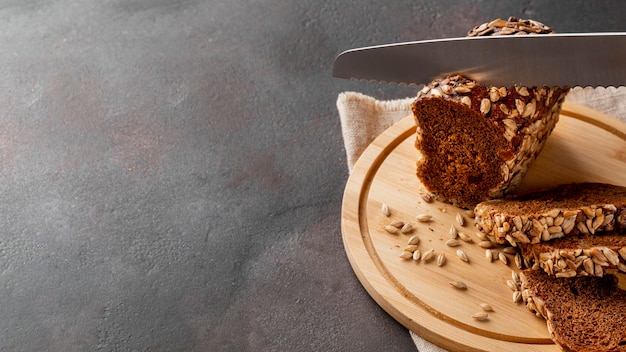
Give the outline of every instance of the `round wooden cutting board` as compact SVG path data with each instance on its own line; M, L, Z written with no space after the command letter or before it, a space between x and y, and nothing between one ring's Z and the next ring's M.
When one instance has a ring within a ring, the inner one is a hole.
M357 276L372 298L395 319L415 333L440 346L453 351L561 351L551 340L544 320L533 315L520 303L514 303L512 297L513 292L506 284L515 266L512 255L508 255L508 265L496 260L488 261L483 248L479 247L473 220L462 210L440 202L427 203L419 196L420 184L415 175L414 120L408 115L376 139L363 154L353 169L346 186L342 208L342 233L346 253ZM588 108L566 102L563 107L560 120L540 155L526 175L518 191L526 192L570 182L595 181L626 186L626 124ZM429 262L400 259L399 255L413 234L420 238L419 248L422 253L435 249L435 259ZM473 237L473 242L464 242L457 248L448 247L445 243L450 237L450 226ZM411 223L415 230L409 234L389 234L383 227L395 220ZM494 307L487 321L476 321L471 315L481 312L480 303L486 303ZM419 213L433 216L430 222L420 222L415 218ZM462 249L469 258L469 262L462 261L456 254L456 249ZM467 290L458 290L449 283L463 281L467 286ZM436 257L443 252L446 259L444 266L438 266ZM391 215L386 217L381 209L383 203L388 205ZM464 227L457 222L457 213L464 218Z

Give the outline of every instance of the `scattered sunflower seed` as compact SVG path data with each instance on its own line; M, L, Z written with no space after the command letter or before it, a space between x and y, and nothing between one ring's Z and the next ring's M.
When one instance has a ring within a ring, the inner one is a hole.
M399 256L400 256L400 258L404 259L408 259L412 258L413 255L414 254L408 251L402 251Z
M479 305L482 310L488 312L494 311L493 310L493 309L489 304L485 303L480 303Z
M390 225L397 228L402 228L404 226L404 222L400 220L396 220L392 221L389 225Z
M491 241L487 240L482 240L484 241L480 241L478 245L483 248L492 248L494 244Z
M508 259L504 253L503 252L499 252L498 254L498 258L503 264L508 265Z
M450 282L451 285L456 288L461 290L465 290L467 289L467 285L464 283L460 281L453 281L455 282Z
M395 227L391 225L385 225L384 228L388 233L394 234L398 232L398 229Z
M472 315L472 319L473 318L478 321L484 321L488 320L488 314L484 312L480 312Z
M416 216L416 219L421 222L429 222L432 218L432 216L427 214L420 214Z
M461 226L465 226L465 220L461 213L457 213L456 215L456 219L457 223Z
M471 243L473 242L473 240L470 235L467 234L463 232L458 232L458 237L462 240L466 242Z
M427 262L431 261L434 257L435 250L434 249L430 249L423 253L421 260L425 262Z
M410 223L407 223L403 225L400 231L402 232L400 233L407 234L413 232L414 228L413 227Z
M415 261L419 261L421 257L421 251L418 249L414 251L412 255L412 259Z
M411 237L410 237L407 243L409 245L418 245L420 242L419 236L415 235Z
M512 280L516 283L520 283L521 281L519 274L514 270L511 271L511 276Z
M521 291L517 290L513 292L512 298L514 303L518 303L522 301L522 295Z
M431 194L427 193L423 193L422 192L421 197L426 203L431 203L433 202L433 198Z
M515 291L519 290L518 284L512 280L510 280L510 279L506 281L507 286L513 291Z
M456 253L458 257L462 260L466 262L469 262L469 259L463 250L459 249L457 249Z
M450 239L446 241L446 245L450 247L455 247L460 245L461 244L458 240L454 239Z
M493 251L490 249L486 249L485 254L486 257L488 261L492 262L493 260Z
M490 239L483 233L481 232L476 232L476 236L482 241L486 241Z
M387 217L389 217L391 214L390 210L387 204L386 203L382 203L382 210L383 214Z
M404 251L408 251L412 253L419 248L418 247L417 245L409 245L404 248Z
M445 264L446 260L445 253L444 254L443 252L439 254L437 258L437 265L441 267L442 266Z
M449 234L451 239L456 239L458 235L458 232L455 226L453 225L452 224L449 230Z

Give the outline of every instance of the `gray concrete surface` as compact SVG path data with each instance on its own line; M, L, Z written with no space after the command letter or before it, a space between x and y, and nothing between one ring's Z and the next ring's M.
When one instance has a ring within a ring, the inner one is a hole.
M464 35L470 27L497 17L530 17L553 26L559 32L626 30L626 3L619 1L316 1L84 0L78 1L2 0L0 8L0 351L415 351L407 331L381 310L362 288L345 257L340 234L340 211L343 188L348 176L335 100L340 91L355 90L381 98L396 98L414 95L414 89L333 79L329 73L333 58L341 51L353 47L401 41Z

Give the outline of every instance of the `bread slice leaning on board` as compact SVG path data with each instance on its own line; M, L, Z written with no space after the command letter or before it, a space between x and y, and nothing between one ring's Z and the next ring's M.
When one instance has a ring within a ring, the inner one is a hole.
M552 339L556 343L565 351L590 352L626 351L626 327L624 323L626 319L626 292L618 287L618 279L612 275L601 277L593 276L556 279L539 270L525 270L520 273L522 296L527 308L546 320L548 329Z

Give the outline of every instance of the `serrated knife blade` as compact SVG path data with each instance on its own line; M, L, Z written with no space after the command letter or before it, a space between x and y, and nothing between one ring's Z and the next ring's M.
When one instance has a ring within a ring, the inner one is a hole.
M518 85L531 86L593 86L626 86L626 32L607 32L605 33L576 33L541 35L468 37L417 41L373 46L347 50L338 55L334 61L332 73L335 77L394 83L417 84L428 84L431 80L450 74L460 73L485 85L506 86Z

